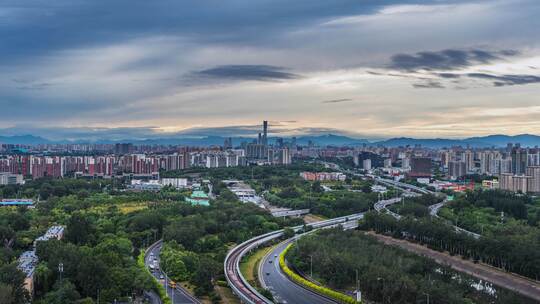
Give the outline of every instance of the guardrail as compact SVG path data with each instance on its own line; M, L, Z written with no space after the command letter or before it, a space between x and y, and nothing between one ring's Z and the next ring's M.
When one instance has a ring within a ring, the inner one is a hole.
M283 234L283 230L276 231L261 235L244 242L230 250L225 259L224 264L224 271L226 279L234 294L238 296L243 303L254 304L270 304L274 303L259 293L255 288L250 285L240 272L240 261L244 255L253 249L272 240L279 238ZM358 213L350 215L328 220L318 222L306 225L307 226L315 229L347 222L353 220L357 220L363 217L363 213ZM304 225L292 227L296 232L304 227Z

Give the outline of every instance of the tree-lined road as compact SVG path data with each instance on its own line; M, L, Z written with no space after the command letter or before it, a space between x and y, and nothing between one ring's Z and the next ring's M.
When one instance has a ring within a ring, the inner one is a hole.
M165 278L165 274L161 271L161 267L157 270L151 270L150 265L156 262L159 266L159 256L163 242L159 241L154 244L150 246L145 256L145 264L152 274L166 289L169 296L173 302L173 304L200 304L201 302L197 299L192 296L185 290L180 286L173 288L169 287L165 280L166 279L161 279L161 277Z

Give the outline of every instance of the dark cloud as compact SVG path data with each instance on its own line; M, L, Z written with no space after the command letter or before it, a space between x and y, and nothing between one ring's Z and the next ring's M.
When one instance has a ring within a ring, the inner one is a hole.
M435 88L437 89L446 88L440 83L441 82L429 80L431 81L427 81L420 83L416 83L412 85L415 88Z
M441 78L442 79L479 79L484 80L491 81L494 86L498 87L505 86L518 85L522 85L536 83L540 83L540 76L534 75L522 75L524 74L516 75L507 74L503 75L498 75L486 73L468 73L464 74L450 73L434 73L433 75ZM460 80L453 80L453 82L458 83Z
M335 103L339 103L343 102L352 101L352 99L348 98L344 98L342 99L335 99L322 101L322 103L330 104Z
M518 52L514 50L506 50L493 52L489 51L475 49L471 50L466 50L449 49L437 52L419 52L413 55L407 54L399 54L392 56L389 68L392 69L408 71L429 70L453 70L468 67L477 64L487 63L502 59L500 56L514 56L518 54Z
M493 85L499 87L503 86L520 85L536 83L540 83L540 76L532 75L496 75L484 73L469 73L465 76L472 78L483 79L493 81Z
M287 80L301 78L301 76L293 73L285 72L286 68L266 65L224 65L191 73L191 76L197 78L205 78L225 80L249 80L266 81Z
M88 0L57 0L53 1L37 0L30 1L10 0L2 0L0 6L2 21L0 25L0 36L2 40L0 47L0 62L11 63L15 58L24 60L30 57L38 57L49 54L53 51L107 45L135 38L154 36L168 36L183 37L201 44L232 44L259 45L263 42L275 44L275 37L285 32L303 25L316 23L344 16L370 13L385 5L411 3L415 0L336 0L332 1L322 0L263 0L259 1L245 0L230 0L226 2L209 0L167 0L157 1L135 0L98 1Z
M438 73L434 74L436 75L443 78L453 79L460 78L460 75L459 74L451 73Z

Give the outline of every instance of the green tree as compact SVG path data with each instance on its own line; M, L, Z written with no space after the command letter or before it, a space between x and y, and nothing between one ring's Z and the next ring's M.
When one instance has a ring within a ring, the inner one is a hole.
M66 229L66 239L72 243L80 245L90 243L94 241L96 228L93 222L88 215L86 215L80 212L73 213L68 222Z
M13 264L7 264L0 266L0 284L4 284L3 285L4 292L8 290L10 291L10 295L6 296L6 299L13 302L6 302L10 304L21 303L25 303L29 299L29 295L25 287L25 275L21 271L17 269L16 265L12 263Z
M56 283L54 287L53 291L49 292L44 298L45 303L52 304L69 304L76 303L76 301L80 299L80 295L77 291L75 285L68 280L63 280Z

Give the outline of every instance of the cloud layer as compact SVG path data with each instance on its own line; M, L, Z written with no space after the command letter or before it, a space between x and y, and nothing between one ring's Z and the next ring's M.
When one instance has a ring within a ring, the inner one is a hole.
M5 132L25 134L25 126L35 126L69 138L98 136L102 130L130 131L137 130L137 136L155 136L152 130L172 132L229 126L254 126L264 119L275 121L296 121L287 128L317 130L340 129L377 136L403 135L428 137L481 135L487 132L508 133L530 133L540 129L540 113L536 110L540 88L540 43L538 37L540 2L535 0L366 0L228 1L224 3L207 0L165 1L120 0L116 1L62 0L4 0L0 6L0 127ZM81 134L55 131L60 129L83 130ZM508 111L509 103L520 112Z

